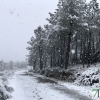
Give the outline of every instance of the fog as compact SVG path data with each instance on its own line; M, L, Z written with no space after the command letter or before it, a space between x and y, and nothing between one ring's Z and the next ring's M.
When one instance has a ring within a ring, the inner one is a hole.
M58 0L24 0L0 0L0 60L2 59L7 62L12 60L15 61L21 61L25 60L26 56L27 54L28 56L28 51L26 49L27 45L28 46L27 42L30 40L31 36L34 36L34 29L38 27L39 25L43 26L44 24L48 23L45 19L49 17L49 12L54 12L57 7Z
M12 60L13 61L21 61L25 60L26 56L27 54L28 56L28 51L26 49L27 45L28 46L27 42L30 40L31 36L34 36L34 29L38 27L39 25L43 26L43 25L48 23L45 19L49 17L49 14L47 13L51 12L53 13L57 7L57 4L59 0L0 0L0 60L2 60L2 59L7 62ZM87 0L89 1L91 0ZM99 0L98 1L100 2Z

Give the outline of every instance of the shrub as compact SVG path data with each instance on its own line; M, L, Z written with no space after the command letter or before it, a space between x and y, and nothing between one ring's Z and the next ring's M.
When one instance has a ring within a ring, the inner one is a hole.
M64 80L72 82L76 79L74 75L73 71L70 70L68 71L65 70L60 68L45 68L47 69L43 69L40 74L42 74L43 76L43 74L47 77L49 77L57 79Z
M8 94L14 90L10 87L9 87L6 85L2 83L0 83L0 100L6 100L12 97L11 96L11 95Z
M62 70L64 71L60 72L60 76L61 74L60 79L70 81L68 82L73 82L76 78L75 79L74 73L69 70L70 71L66 71Z
M95 84L95 83L99 83L99 80L98 75L93 75L95 74L87 76L85 75L83 76L80 82L80 84L82 84L86 86L88 85L91 86Z
M52 71L48 68L46 69L45 70L45 74L43 74L47 77L50 77L50 72Z
M45 73L45 69L42 69L40 72L41 75L44 75Z

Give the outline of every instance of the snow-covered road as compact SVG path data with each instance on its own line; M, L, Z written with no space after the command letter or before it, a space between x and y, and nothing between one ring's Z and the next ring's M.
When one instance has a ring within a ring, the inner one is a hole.
M14 88L14 92L12 94L12 98L9 100L90 100L86 98L84 98L82 99L80 95L78 97L77 94L75 94L75 92L69 91L71 90L67 90L67 88L65 88L62 86L57 85L57 84L55 85L51 83L44 83L38 82L37 77L33 76L29 76L24 74L25 71L17 71L14 76L9 79L9 85ZM74 96L71 96L74 95L76 95L75 99ZM70 93L72 92L72 94L73 95L70 94Z
M16 72L14 76L9 79L9 85L14 88L14 92L12 94L12 98L9 100L74 100L74 99L68 96L63 93L61 93L58 91L54 89L50 88L50 85L52 84L48 84L38 83L38 79L37 81L36 77L26 76L28 75L23 75L24 71L19 71L17 72Z

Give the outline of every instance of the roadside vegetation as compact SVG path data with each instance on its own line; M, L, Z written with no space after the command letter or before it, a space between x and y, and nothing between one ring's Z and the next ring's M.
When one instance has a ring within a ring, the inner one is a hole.
M8 80L10 76L11 78L11 74L12 76L13 74L15 71L16 70L23 69L21 68L26 68L27 64L26 62L15 62L11 61L8 63L7 63L2 60L0 62L0 100L6 100L10 98L11 98L11 92L13 92L13 88L11 87L9 87L9 85Z
M44 27L39 26L38 28L34 30L35 37L32 36L30 41L28 42L29 46L28 45L27 50L29 50L29 55L27 55L27 58L29 66L32 66L32 70L34 70L34 72L38 72L43 75L47 77L51 77L62 80L65 80L69 82L74 82L78 79L81 81L77 82L81 84L79 85L88 85L92 86L95 83L99 83L99 75L100 71L98 66L97 63L100 62L100 9L97 0L91 0L89 4L84 0L59 0L57 7L57 8L54 13L49 13L50 17L46 19L49 23L48 25L44 25ZM89 71L87 76L87 74L83 74L87 69ZM90 74L88 74L92 71L90 70L94 71ZM94 70L92 69L96 69L96 71Z
M4 71L0 72L0 100L6 100L12 97L11 96L10 94L13 90L13 88L9 87L8 84L8 78L12 73L13 72Z

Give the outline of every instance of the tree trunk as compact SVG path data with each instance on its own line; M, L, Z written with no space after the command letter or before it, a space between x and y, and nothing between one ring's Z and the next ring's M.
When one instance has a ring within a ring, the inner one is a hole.
M88 63L87 67L89 67L91 62L91 32L89 32L89 36L88 47Z
M63 56L62 47L61 45L60 54L60 68L63 68Z
M48 56L46 55L44 64L45 62L44 67L44 69L47 65L47 60Z
M75 53L75 63L77 64L78 63L77 54L77 43L78 45L77 40L77 33L76 35L76 39L75 40L76 44Z
M42 56L42 49L39 45L39 51L40 63L40 69L41 71L43 67Z
M34 61L33 69L35 70L36 66L37 56Z
M52 67L52 51L51 53L50 57L51 55L50 60L50 67Z
M53 48L53 61L52 61L54 68L56 65L56 61L55 50L55 45Z
M82 43L83 42L82 39L82 32L81 34L81 40L80 38L81 42L81 46L80 50L81 48L80 53L80 63L82 63L82 56L83 52Z
M70 49L71 39L72 33L70 28L70 31L68 35L68 40L66 53L66 58L65 65L65 69L67 69L68 68L69 60Z

